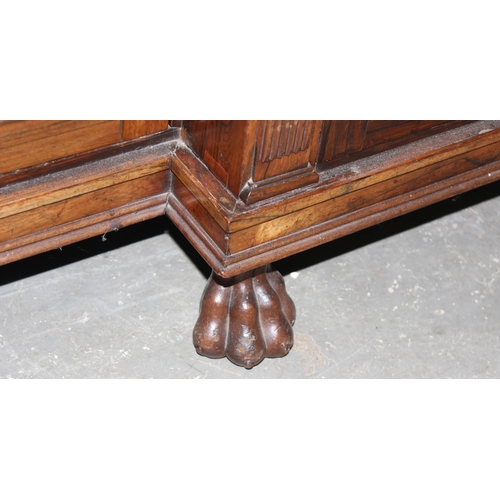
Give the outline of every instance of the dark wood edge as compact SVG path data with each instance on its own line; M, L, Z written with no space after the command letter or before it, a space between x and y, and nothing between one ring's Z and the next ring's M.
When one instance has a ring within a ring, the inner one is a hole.
M241 198L243 202L248 205L274 197L291 191L295 189L303 187L317 183L319 179L319 175L314 171L312 165L309 164L307 167L293 172L254 183L248 184L243 190L241 194Z
M0 265L100 234L166 213L218 275L225 277L231 277L320 244L499 179L500 175L500 161L464 173L450 177L404 195L396 196L344 215L293 232L231 255L222 251L203 228L203 221L196 220L175 196L171 186L167 186L165 193L118 208L35 233L7 242L8 246L0 247ZM233 223L241 221L250 223L240 227L248 227L279 218L278 208L283 204L289 207L297 200L297 213L322 201L342 194L341 190L364 187L363 182L377 182L364 172L354 174L343 179L326 178L317 185L298 189L285 195L274 197L272 205L268 200L249 206L235 199L195 156L181 139L159 143L80 166L70 172L57 172L40 180L54 192L73 186L79 186L82 179L92 184L98 177L113 184L127 179L117 177L109 179L110 175L129 173L136 177L153 173L149 166L165 170L171 169L197 202L201 204L228 236L240 229ZM500 141L500 125L496 122L478 122L401 148L399 152L391 151L387 161L372 159L376 174L386 173L384 180L398 174L398 161L405 161L411 170L457 156L467 151ZM16 186L19 190L0 189L3 209L6 201L14 204L26 196L35 194L39 186L27 181ZM405 160L405 148L422 148L415 167L411 155ZM496 123L491 130L483 134L481 128L488 123Z
M317 163L317 171L320 172L327 170L331 172L345 164L353 162L360 159L375 155L382 151L396 148L402 145L408 144L405 137L399 137L399 138L373 146L354 152L342 154L332 160ZM416 142L425 138L467 125L479 122L479 120L461 120L457 121L451 121L441 124L436 125L428 129L423 129L417 133L421 136L411 142Z
M332 197L356 190L411 170L415 170L484 146L500 141L500 121L482 121L463 126L443 133L438 136L423 139L377 155L344 166L342 172L326 173L321 176L318 183L310 185L248 205L238 200L223 186L200 160L184 145L180 146L173 155L171 169L179 179L224 231L232 233L276 218L281 206L286 206L289 211L296 205L298 210L302 209L304 199L310 207Z
M275 262L275 261L353 233L360 230L433 204L500 179L500 161L490 165L491 171L487 171L477 177L469 178L464 174L433 185L438 190L431 193L425 193L425 189L412 192L412 200L403 201L408 196L402 195L371 206L349 215L326 222L320 223L287 236L229 256L224 262L224 267L229 271L222 276L231 276L259 266L266 262Z
M168 130L154 133L147 136L125 141L111 146L106 146L87 152L20 169L0 175L0 189L8 185L16 185L20 183L28 181L34 177L41 177L53 174L70 169L74 169L83 165L96 162L100 160L105 160L117 155L119 155L162 143L176 141L181 137L181 133L180 129L174 128L169 128Z
M0 266L5 264L51 250L109 232L165 214L167 193L133 203L113 210L114 216L110 216L110 211L87 217L43 231L19 238L8 243L8 249L1 251L6 245L0 245Z
M335 219L321 223L241 252L225 256L200 225L174 197L170 197L167 207L167 214L217 274L223 277L231 277L289 256L382 222L457 195L464 192L500 179L500 162L494 162L478 169L437 182L430 186L412 192L409 200L407 194L398 196Z
M181 232L216 273L222 276L226 276L224 269L225 256L216 244L200 224L177 199L173 193L169 193L166 209L166 214ZM232 273L227 276L233 276Z
M0 221L4 217L36 208L109 186L169 169L172 150L176 145L177 141L167 141L104 159L94 161L72 168L0 188Z
M224 230L229 230L228 224L238 209L238 204L242 204L234 196L209 170L195 154L184 144L180 143L172 156L170 168L183 184L201 203L204 207Z

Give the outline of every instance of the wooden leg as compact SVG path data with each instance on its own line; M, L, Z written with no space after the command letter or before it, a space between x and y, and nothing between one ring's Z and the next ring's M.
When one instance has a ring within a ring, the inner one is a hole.
M213 272L200 302L200 314L193 333L194 346L199 354L213 358L228 357L234 364L250 368L261 362L266 357L284 357L290 350L293 344L293 333L292 326L295 320L295 307L285 288L284 280L279 272L267 265L231 278L221 278Z

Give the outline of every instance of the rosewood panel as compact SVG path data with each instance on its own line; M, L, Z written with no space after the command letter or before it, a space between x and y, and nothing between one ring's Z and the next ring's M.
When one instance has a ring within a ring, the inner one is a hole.
M121 122L121 140L125 141L134 139L162 131L167 130L169 123L167 120L125 120Z
M77 241L105 231L164 214L170 183L168 173L172 151L177 144L178 134L173 132L170 137L156 143L143 143L138 147L121 150L118 154L97 158L92 161L77 161L64 164L65 169L23 180L0 187L0 265L8 262Z
M304 120L266 121L257 121L255 162L253 171L252 180L256 182L290 173L308 166L309 161L314 163L316 155L321 122Z
M198 353L212 357L228 356L234 363L250 368L266 357L284 356L292 346L295 309L280 275L268 266L271 262L479 186L500 179L500 121L453 122L445 121L202 121L172 122L146 121L115 122L0 122L0 160L5 160L0 171L0 265L166 213L214 270L201 302L200 315L192 337Z
M3 174L36 165L103 147L111 145L120 141L120 121L38 121L14 121L0 122L0 174Z
M363 147L365 139L368 121L341 121L324 121L321 138L320 153L318 159L318 163L325 163L341 156L355 152L360 151Z
M319 169L322 170L340 165L385 150L407 144L472 122L469 121L423 120L400 121L390 120L376 120L360 121L352 120L350 121L324 121L318 158Z
M231 239L229 247L229 253L234 254L251 248L255 248L262 244L322 223L338 219L347 214L353 213L361 209L390 199L394 199L406 193L418 192L419 189L437 184L445 179L456 177L475 170L484 165L495 164L500 160L500 143L495 143L448 160L431 164L425 167L364 187L358 186L354 189L320 203L291 212L287 214L234 233ZM356 187L351 184L351 188Z
M29 234L38 232L48 229L76 220L106 211L112 216L112 210L136 201L164 193L167 189L167 179L164 171L155 174L142 177L76 196L0 219L0 252L10 246L5 243Z
M219 275L229 277L344 235L356 230L440 200L457 193L495 180L500 177L500 122L484 121L463 126L402 146L396 150L374 155L345 165L341 174L329 170L321 173L317 183L299 188L249 205L234 201L234 197L220 184L213 189L210 170L203 163L189 155L189 150L178 148L172 160L172 170L186 189L183 202L172 192L167 210L176 223ZM186 207L203 206L203 211L187 213L182 207L183 203Z
M293 120L267 121L185 121L181 124L188 132L190 145L218 180L235 196L249 204L316 182L319 177L314 171L321 129L321 121Z
M183 121L182 125L188 132L191 142L190 146L210 169L212 173L234 196L238 196L244 186L250 178L253 161L255 138L255 122L244 120L222 121L206 120L204 121Z
M319 143L319 137L321 130L321 121L299 120L257 121L256 132L255 159L252 170L252 175L241 194L241 198L248 204L271 198L277 195L292 191L298 188L313 184L319 180L314 168L316 161Z

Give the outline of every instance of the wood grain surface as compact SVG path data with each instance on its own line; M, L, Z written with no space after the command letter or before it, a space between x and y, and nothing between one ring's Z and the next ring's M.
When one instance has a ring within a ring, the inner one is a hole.
M330 168L385 150L407 144L472 122L469 121L423 120L338 120L336 121L324 121L320 144L318 160L318 171Z
M233 195L238 196L250 177L253 162L256 122L247 120L218 121L212 120L202 121L183 121L182 124L189 134L190 146L200 157L216 177Z
M172 148L177 144L178 134L174 131L161 142L140 143L138 147L126 148L108 156L99 155L93 160L65 163L65 169L29 178L20 182L13 182L0 188L0 263L2 264L91 236L103 228L116 228L165 213L165 207L170 183L168 172Z
M65 157L110 145L120 141L120 124L119 120L111 121L38 121L12 121L0 123L0 174L9 172Z
M116 122L47 122L45 132L39 123L26 122L24 131L19 122L0 122L5 139L3 153L14 151L10 165L0 177L10 180L0 187L0 264L92 234L100 228L129 223L166 212L194 246L220 276L233 276L384 220L498 179L500 175L500 121L454 122L378 122L230 121L172 122L183 127L168 127L167 121L123 121L121 126ZM44 157L41 152L29 151L29 144L39 145L45 156L52 146L54 156L69 154L55 171L45 170L44 164L25 166ZM371 154L340 165L319 162L336 154L349 159L352 152L362 152L365 147ZM70 149L71 142L88 133L79 147ZM8 170L15 160L25 176ZM68 144L59 144L55 138L68 138ZM387 149L372 153L384 143ZM53 136L47 129L59 132ZM9 136L7 129L17 132Z
M190 155L188 149L178 149L173 157L172 171L177 181L173 183L167 212L214 269L223 276L231 276L262 264L320 244L353 231L443 199L458 192L492 182L500 177L500 122L484 121L458 127L364 159L349 163L340 173L334 169L322 172L317 183L299 188L249 206L240 202L221 185L210 181L211 173L198 159ZM182 195L176 191L182 185Z
M165 120L164 121L158 120L123 120L122 123L121 140L125 141L134 139L162 131L167 130L169 121Z

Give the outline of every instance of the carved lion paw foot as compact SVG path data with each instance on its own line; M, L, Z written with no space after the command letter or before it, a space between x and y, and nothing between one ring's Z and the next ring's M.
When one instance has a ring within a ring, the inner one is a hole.
M292 326L295 320L295 306L285 290L284 280L278 271L274 271L267 265L253 271L231 278L224 279L212 273L201 300L199 317L193 332L193 342L198 353L207 357L218 358L226 356L234 363L250 369L267 357L281 357L289 352L293 344L293 333Z

